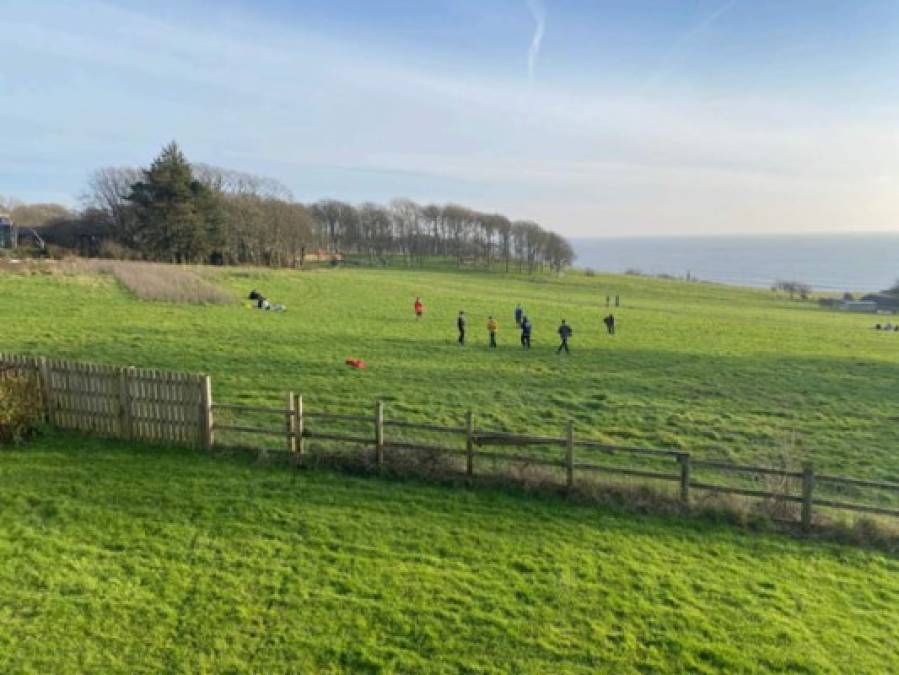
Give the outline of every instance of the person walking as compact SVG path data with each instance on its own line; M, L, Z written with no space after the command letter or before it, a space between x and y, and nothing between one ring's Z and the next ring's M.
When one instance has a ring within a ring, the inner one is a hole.
M614 315L610 313L610 314L606 316L603 320L607 328L608 334L613 335L615 334L615 320Z
M414 311L417 319L420 320L423 314L423 304L420 297L416 297L414 305Z
M497 347L496 339L496 335L498 328L498 324L496 320L491 316L489 316L486 324L489 335L489 348L494 349Z
M521 344L523 349L529 350L531 346L531 335L532 325L527 317L523 316L520 324L521 332Z
M457 326L459 334L458 339L458 343L460 347L464 346L465 337L465 333L466 319L463 311L460 310L457 319Z
M523 313L523 309L519 303L515 309L514 315L515 319L516 326L521 326L522 324Z
M568 341L573 332L571 328L563 318L558 331L561 341L559 348L556 350L559 355L564 348L566 354L570 354L568 343Z

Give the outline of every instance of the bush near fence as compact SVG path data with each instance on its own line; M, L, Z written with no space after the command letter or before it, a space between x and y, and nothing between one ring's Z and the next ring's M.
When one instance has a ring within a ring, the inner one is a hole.
M44 416L44 404L37 380L30 371L8 364L0 364L0 444L17 443L31 435Z
M323 455L324 445L363 448L350 455L381 471L390 465L388 457L416 457L419 465L427 464L470 481L477 475L495 474L501 464L506 475L539 474L541 482L574 494L580 481L593 483L626 480L631 485L670 485L674 497L684 508L717 495L761 500L783 518L794 518L806 531L812 526L815 514L825 509L899 518L899 483L817 474L811 462L796 469L747 465L697 458L685 451L613 445L577 436L571 422L560 436L531 435L478 428L474 413L468 412L457 427L386 418L384 405L378 401L367 414L349 414L306 410L302 396L289 392L282 407L213 402L210 376L109 366L0 354L0 365L33 374L39 383L46 419L53 426L117 438L164 443L209 450L216 447L249 445L243 438L279 438L278 446L295 464L304 464ZM255 445L261 450L276 450L269 444ZM521 450L540 447L539 455Z

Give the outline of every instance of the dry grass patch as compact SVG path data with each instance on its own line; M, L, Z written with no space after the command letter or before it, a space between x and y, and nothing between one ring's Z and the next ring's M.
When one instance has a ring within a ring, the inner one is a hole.
M204 279L189 269L173 265L137 262L113 262L99 261L107 266L106 270L141 300L156 300L196 304L225 304L235 301L232 296Z
M234 302L234 297L211 283L189 268L176 265L146 262L99 259L68 258L62 261L44 260L0 260L0 271L26 275L37 274L58 274L74 277L91 277L99 275L111 275L140 300L161 301L196 304L224 304Z

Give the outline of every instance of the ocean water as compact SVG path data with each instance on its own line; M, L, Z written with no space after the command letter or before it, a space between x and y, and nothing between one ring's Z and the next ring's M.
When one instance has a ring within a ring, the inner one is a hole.
M893 286L899 278L899 232L895 233L709 236L589 238L571 240L577 256L575 266L600 271L621 273L633 268L647 274L667 274L682 277L688 273L697 279L753 287L770 287L774 281L780 279L804 282L821 291L877 291Z

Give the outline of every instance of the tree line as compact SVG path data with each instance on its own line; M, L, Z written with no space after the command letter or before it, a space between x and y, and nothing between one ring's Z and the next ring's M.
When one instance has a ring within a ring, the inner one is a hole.
M409 266L421 266L438 258L457 265L534 272L544 269L559 270L573 262L574 253L567 240L531 221L512 221L501 214L485 213L459 205L420 205L408 199L396 199L386 206L369 202L358 205L331 199L305 204L298 202L284 185L274 180L203 164L190 164L178 146L170 142L148 168L108 167L94 171L89 179L81 212L71 212L55 205L32 205L33 221L46 214L42 229L48 242L91 254L172 262L205 262L297 267L311 251L381 263L398 260Z

